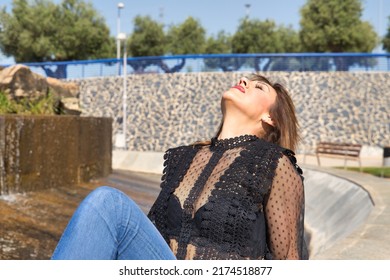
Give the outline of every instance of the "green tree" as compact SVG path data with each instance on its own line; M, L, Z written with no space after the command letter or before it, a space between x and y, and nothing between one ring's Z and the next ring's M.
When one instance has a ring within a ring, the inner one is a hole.
M291 26L286 27L286 26L281 25L277 27L275 35L275 43L279 45L278 48L282 50L281 53L299 53L302 49L298 32L294 30ZM264 71L298 71L302 68L300 60L296 58L292 57L286 57L282 55L279 57L270 57L268 61L263 68Z
M93 7L92 4L84 2L80 0L64 0L57 5L50 1L46 0L36 0L32 1L22 0L13 0L12 13L8 14L5 8L0 12L0 23L1 27L0 38L0 48L5 55L13 56L16 62L35 62L79 60L114 57L115 47L115 39L110 37L108 28L104 20ZM48 76L54 76L60 78L66 78L66 65L57 66L56 72L49 68L44 68Z
M275 40L281 44L280 48L284 51L282 52L291 53L298 53L302 51L301 42L300 43L299 33L290 26L285 26L281 25L277 27L276 33L277 39Z
M387 50L385 51L390 52L390 15L388 18L389 22L388 24L387 33L383 39L382 44L383 42L383 50Z
M286 27L282 25L278 26L273 20L268 20L262 21L255 19L244 18L240 23L236 33L233 35L232 42L232 53L274 53L297 52L300 50L299 34L290 27ZM281 62L286 62L286 58L270 58L264 59L256 56L254 59L241 59L241 61L237 63L237 66L241 64L254 65L256 71L265 70L271 70L277 61L279 66Z
M145 56L160 56L165 54L166 50L166 37L163 29L163 25L153 20L148 16L137 16L134 20L134 29L129 39L129 50L130 54L134 57Z
M15 0L13 3L12 15L7 13L5 7L0 13L0 22L1 26L0 39L0 46L2 51L5 55L14 56L15 62L38 62L51 60L55 50L52 46L50 37L53 37L57 31L55 25L57 11L57 7L52 2L36 1L33 5L29 5L28 1L24 0Z
M174 25L169 28L167 36L169 44L168 47L168 52L175 55L186 54L199 54L205 52L206 42L206 34L205 29L201 26L200 22L195 19L189 16L182 24L178 25Z
M128 41L128 48L131 56L135 57L156 56L160 56L165 54L166 50L166 36L163 29L163 25L152 19L148 16L137 16L134 20L134 27L133 32L130 37ZM157 65L161 67L166 70L166 65L162 63L161 59L145 60L133 60L128 63L133 67L136 72L144 72L146 67L153 65Z
M232 42L232 53L274 53L283 51L281 45L277 41L276 26L275 22L271 20L261 21L256 19L252 20L245 18L241 21L236 33L233 35Z
M206 44L205 29L201 25L199 21L189 16L182 24L176 25L172 25L169 29L167 33L167 39L168 43L167 48L167 52L174 55L189 54L197 54L204 53ZM182 58L180 63L169 69L163 70L166 72L176 72L181 70L184 66L186 61L185 58Z
M231 53L232 49L231 42L231 36L227 34L223 31L219 31L216 37L210 36L212 37L207 38L207 40L205 46L205 53L210 54L224 54Z
M362 4L360 0L308 0L306 4L301 8L301 15L300 26L301 24L300 37L304 50L310 52L332 52L336 53L345 52L371 52L376 46L378 42L378 37L370 23L361 20L362 12ZM340 58L335 58L336 70L347 70L352 64L361 63L359 58L347 60Z
M215 38L212 36L208 38L206 42L205 53L208 54L228 54L232 52L232 47L231 43L232 37L224 32L225 31L220 31ZM235 62L230 58L210 58L205 60L205 64L207 68L213 69L220 68L224 71L232 71L231 66Z

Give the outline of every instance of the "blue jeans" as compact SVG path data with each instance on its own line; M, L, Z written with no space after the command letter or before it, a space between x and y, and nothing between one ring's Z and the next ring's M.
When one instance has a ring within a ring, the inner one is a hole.
M141 260L164 259L176 259L168 245L155 227L148 218L136 204L127 195L116 189L108 187L99 187L88 195L82 202L72 217L59 242L53 254L52 259L92 260L123 259Z

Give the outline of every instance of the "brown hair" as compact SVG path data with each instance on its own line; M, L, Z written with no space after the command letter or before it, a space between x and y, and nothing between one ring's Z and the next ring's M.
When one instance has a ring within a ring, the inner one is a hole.
M299 140L299 126L295 111L295 107L293 102L287 90L279 83L272 84L277 94L276 102L270 109L270 115L275 125L272 130L275 130L279 137L277 137L275 142L281 146L289 149L295 151L297 147Z
M270 116L273 121L274 126L264 123L263 126L265 130L265 134L262 138L269 142L277 144L282 147L295 151L299 140L299 126L295 111L295 106L286 88L279 83L273 83L264 76L257 74L252 74L247 78L252 81L260 81L265 83L274 88L277 94L275 102L270 109ZM218 137L222 129L223 123L221 123L215 137ZM208 141L196 142L199 144L206 144L211 143Z

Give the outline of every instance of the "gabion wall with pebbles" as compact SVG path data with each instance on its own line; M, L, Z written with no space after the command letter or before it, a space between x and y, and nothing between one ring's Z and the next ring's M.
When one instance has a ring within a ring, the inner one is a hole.
M288 88L295 104L301 129L301 142L297 153L312 152L318 141L347 142L379 147L390 146L390 72L355 72L269 72L264 74L273 81L280 82ZM188 144L198 140L205 140L213 137L221 121L220 101L221 93L237 82L245 73L214 73L138 74L127 76L127 133L126 138L129 150L136 151L164 151L171 147ZM80 105L84 116L113 117L113 137L122 132L123 110L123 77L105 77L103 78L93 78L75 81L80 85Z

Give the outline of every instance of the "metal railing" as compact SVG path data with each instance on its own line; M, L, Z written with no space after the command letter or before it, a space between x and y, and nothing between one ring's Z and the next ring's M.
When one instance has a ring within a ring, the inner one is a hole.
M272 54L209 54L142 57L130 57L126 59L128 67L126 69L127 74L148 73L203 72L224 72L228 71L239 72L280 71L390 71L390 53L379 54L359 53L276 53ZM21 63L30 67L33 71L46 76L64 79L72 79L123 75L122 71L124 59L115 59L108 59L55 62L27 63Z

